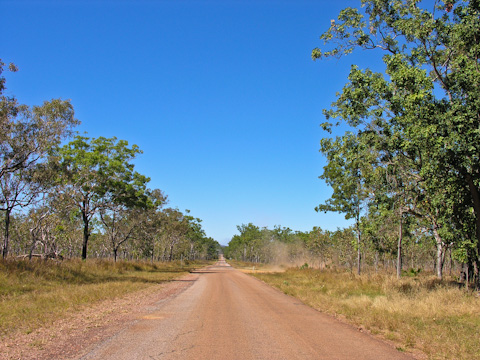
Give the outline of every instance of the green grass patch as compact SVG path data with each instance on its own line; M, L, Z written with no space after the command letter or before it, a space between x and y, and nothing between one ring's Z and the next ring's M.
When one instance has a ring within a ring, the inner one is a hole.
M298 298L307 304L321 311L336 315L340 314L353 324L364 327L373 333L378 334L397 343L397 347L406 350L418 349L425 353L429 359L480 359L480 343L477 336L480 332L480 298L477 293L467 291L461 288L453 281L438 281L435 277L423 273L413 277L398 279L390 275L382 274L367 274L359 276L346 272L329 270L303 269L296 268L279 273L256 273L254 276L280 289L285 293Z
M181 262L159 263L119 261L115 263L108 260L71 260L59 262L38 260L0 261L0 337L20 331L28 333L40 327L46 326L68 313L102 300L111 299L161 283L172 280L183 275L196 268L208 265L213 262Z

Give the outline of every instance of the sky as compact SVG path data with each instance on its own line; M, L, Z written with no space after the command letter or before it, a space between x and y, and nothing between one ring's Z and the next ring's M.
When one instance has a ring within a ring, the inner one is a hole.
M330 230L350 225L341 213L316 213L314 208L331 196L331 190L320 178L325 161L319 150L321 138L327 136L318 125L325 121L321 109L328 108L346 81L352 63L368 68L374 60L362 52L338 60L312 61L311 50L324 44L319 38L342 8L359 5L357 1L293 0L162 0L57 0L0 0L1 23L0 57L4 63L14 62L20 70L16 73L5 73L8 95L15 95L22 104L35 105L54 98L70 99L81 124L76 130L91 137L116 137L138 145L143 152L135 161L136 170L152 179L148 187L162 189L169 198L168 206L191 210L191 215L200 218L207 235L225 245L237 231L236 226L249 223L268 228L278 225L300 231L309 231L315 226Z

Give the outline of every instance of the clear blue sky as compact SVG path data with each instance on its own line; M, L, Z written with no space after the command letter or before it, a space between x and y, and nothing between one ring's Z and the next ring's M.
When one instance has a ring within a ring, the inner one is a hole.
M92 136L116 137L136 144L145 152L135 161L137 170L151 178L150 188L161 188L169 197L169 206L191 210L192 215L201 218L207 234L225 245L236 232L236 225L251 222L259 226L280 225L305 232L316 226L331 230L348 225L342 214L318 214L313 208L329 197L332 191L318 178L326 162L318 151L323 132L318 125L324 121L321 110L329 106L346 81L351 62L368 66L367 58L361 54L339 60L313 62L310 57L312 48L322 45L319 37L343 7L359 5L357 1L255 0L239 1L219 0L215 1L159 0L128 1L48 0L0 0L1 23L0 57L5 62L14 62L21 70L14 74L7 74L7 93L14 95L23 103L34 105L53 98L71 99L81 124L77 130Z

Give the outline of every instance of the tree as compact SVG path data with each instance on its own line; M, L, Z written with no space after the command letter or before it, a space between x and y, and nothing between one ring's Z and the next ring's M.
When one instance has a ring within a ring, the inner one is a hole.
M259 261L259 255L263 237L261 231L258 226L251 223L247 224L243 224L236 227L240 234L239 236L241 245L241 251L243 251L242 258L243 261Z
M369 191L366 185L367 173L371 164L371 153L362 141L363 139L360 135L356 135L352 133L346 133L343 137L338 137L334 140L329 138L322 139L321 146L321 151L327 158L327 164L324 168L324 171L320 178L326 180L327 184L333 187L333 194L325 203L320 205L315 208L316 212L325 211L335 211L344 213L346 219L354 218L355 222L355 228L357 239L357 273L360 274L361 270L361 238L360 219L363 204L369 195Z
M330 235L328 231L324 231L319 227L315 227L307 234L308 238L306 244L307 249L312 256L319 259L319 267L321 268L327 266L327 262L331 255L331 246Z
M134 166L131 162L137 154L141 152L137 146L128 147L128 141L101 137L95 139L77 135L71 142L58 149L57 155L58 164L60 171L58 181L63 198L76 207L83 222L83 234L82 259L86 259L88 242L91 232L91 221L101 209L105 209L109 206L121 205L132 206L147 202L147 196L144 191L145 184L149 179L135 172Z
M118 205L119 206L111 206L107 209L102 209L100 212L100 218L110 243L113 254L114 260L116 263L119 248L125 243L132 238L135 229L138 225L138 219L141 209L137 208L129 208Z
M139 253L153 262L156 257L159 258L158 253L158 247L159 239L163 230L163 226L165 222L165 215L162 210L162 208L168 201L167 197L160 189L155 189L148 192L150 198L153 205L153 207L149 207L140 212L137 219L138 225L134 230L133 240L135 241L135 247L139 252Z
M433 227L447 236L461 228L472 229L467 223L473 220L475 225L476 249L473 262L477 279L480 260L480 136L478 129L480 122L480 100L478 96L480 81L480 3L476 1L436 1L429 10L419 1L389 0L361 0L362 10L351 8L341 10L337 21L332 21L330 27L321 37L327 45L326 51L317 48L312 51L312 58L340 57L353 51L357 48L375 50L383 54L386 79L383 74L353 67L349 77L350 83L345 87L330 111L326 111L327 118L339 118L358 128L374 130L390 139L396 150L395 155L422 165L410 168L409 175L415 175L421 187L417 199L422 202L426 200L430 205L423 207L423 216L435 216L439 223ZM437 241L440 255L443 241ZM468 242L457 242L455 246L462 246ZM473 209L474 218L470 217Z
M33 201L39 188L34 181L36 176L35 172L46 159L47 153L64 139L71 135L71 128L79 123L74 117L73 107L70 102L59 99L44 102L42 106L35 106L31 107L19 104L15 97L4 96L5 84L5 79L2 75L5 64L0 59L0 180L2 189L1 208L5 213L5 224L2 257L6 257L8 253L10 215L14 208L27 206ZM12 72L18 69L11 63L9 68Z
M355 265L355 260L356 255L352 245L355 241L356 235L354 234L355 230L351 225L350 227L342 229L338 229L331 234L331 241L335 251L334 257L336 258L336 262L340 265L347 266L352 273Z
M35 183L27 173L26 169L19 169L14 172L6 172L0 179L0 202L1 206L0 211L4 211L4 231L3 254L3 258L7 257L10 237L10 232L9 234L12 211L17 208L24 208L30 205L38 194L38 184Z
M186 241L186 236L189 231L189 225L188 220L182 212L177 209L168 208L163 211L163 223L161 229L161 237L164 243L162 260L172 261L175 255L174 251L178 246Z
M104 198L99 213L100 219L109 239L114 257L114 261L116 262L119 247L134 237L136 228L141 226L142 213L150 208L159 208L163 203L156 203L154 198L150 197L146 187L146 178L138 173L134 173L130 184L125 182L114 191L110 193L110 199ZM127 194L121 195L122 191Z
M149 219L143 214L150 210L157 211L165 204L166 198L160 190L156 189L152 191L146 189L146 178L138 174L134 173L131 187L126 191L134 191L128 197L118 198L115 192L109 202L104 200L104 206L101 207L99 213L100 219L109 239L114 257L116 263L119 248L129 240L133 239L137 233L137 229L141 227L144 221ZM126 190L120 188L121 192Z
M51 148L70 135L72 127L80 123L74 117L74 110L69 100L54 99L50 101L45 101L42 106L29 107L25 105L20 105L15 97L4 96L5 84L5 79L2 75L5 64L0 60L0 152L1 156L0 165L0 179L6 173L29 167L42 159ZM10 64L9 69L13 71L17 71L16 65Z

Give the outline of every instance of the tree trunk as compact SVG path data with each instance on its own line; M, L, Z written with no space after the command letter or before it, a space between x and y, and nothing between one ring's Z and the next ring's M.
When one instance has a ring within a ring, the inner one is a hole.
M479 273L479 269L477 261L476 260L473 264L473 271L475 284L475 288L478 290L480 286Z
M453 269L455 264L454 263L453 257L452 255L452 251L450 247L449 254L450 265L449 272L450 277L452 274Z
M195 258L194 249L194 245L192 242L190 245L190 251L189 260L191 260Z
M82 253L82 260L85 260L87 257L87 247L90 234L89 231L89 220L87 215L82 210L82 216L84 224L83 240Z
M32 258L33 252L36 246L37 242L36 238L34 234L33 230L31 230L32 241L32 245L30 246L29 253L29 260L33 259Z
M435 225L433 231L434 232L434 236L436 241L436 268L437 278L441 280L443 279L443 275L444 255L444 244L440 236L436 227Z
M11 210L9 209L8 208L5 212L5 222L4 237L4 241L2 255L3 259L5 259L6 258L8 254L9 238L10 215Z
M118 248L116 247L113 248L114 262L118 261L117 260L117 256Z
M397 247L397 276L398 280L401 276L402 266L402 252L403 232L403 213L402 209L400 209L399 230L398 242Z
M467 290L469 290L469 286L470 276L469 278L470 271L470 267L468 261L466 265L465 280L465 286Z
M32 261L33 252L35 248L36 243L33 243L33 244L30 248L28 257L30 261L31 259Z
M480 253L480 192L475 184L471 175L466 172L466 178L469 188L470 192L472 196L474 212L476 223L476 230L477 244L476 255L474 261L474 266L478 269L480 262L480 257L479 259ZM478 275L477 273L475 281L479 283Z
M356 223L357 241L357 274L360 275L361 273L361 239L359 223L359 216L357 215Z

